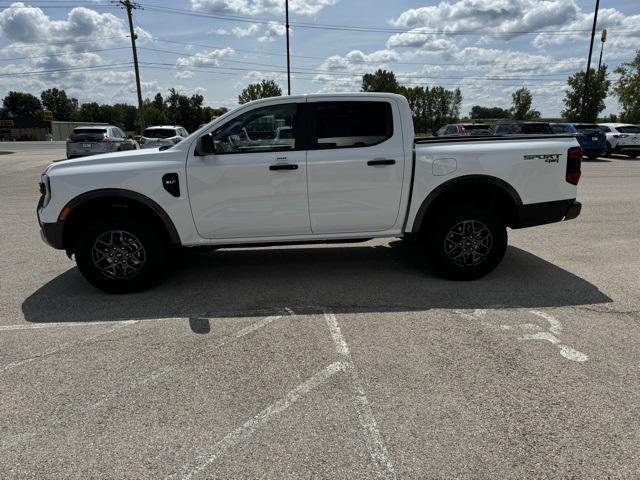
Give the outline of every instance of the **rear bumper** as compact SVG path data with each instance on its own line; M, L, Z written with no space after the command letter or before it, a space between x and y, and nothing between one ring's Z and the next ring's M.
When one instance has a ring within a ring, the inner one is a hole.
M593 155L600 155L606 153L606 146L581 146L584 155L588 156Z
M581 203L572 198L567 200L555 201L524 205L519 206L517 211L518 219L517 223L510 226L515 229L547 224L574 219L580 215L581 211Z

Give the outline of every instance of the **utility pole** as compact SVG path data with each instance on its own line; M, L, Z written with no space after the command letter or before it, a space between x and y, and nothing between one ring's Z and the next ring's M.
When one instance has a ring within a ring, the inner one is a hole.
M291 95L291 89L290 66L290 59L289 36L289 15L288 0L285 0L286 32L286 38L287 60L287 75L288 95Z
M596 0L596 4L595 8L594 17L591 36L590 47L588 56L588 60L587 67L585 75L585 80L583 94L582 98L581 113L580 117L583 122L586 121L585 117L586 109L586 105L588 90L590 71L590 66L594 41L599 5L600 0Z
M119 0L118 3L127 11L133 55L134 66L136 82L138 102L139 118L141 133L145 128L144 113L139 70L136 43L137 35L134 33L132 15L132 10L138 9L142 9L142 7L139 3L133 2L130 0Z
M598 72L600 71L602 62L603 51L604 43L606 42L607 34L607 30L603 29L601 37L601 50L599 58L598 68Z

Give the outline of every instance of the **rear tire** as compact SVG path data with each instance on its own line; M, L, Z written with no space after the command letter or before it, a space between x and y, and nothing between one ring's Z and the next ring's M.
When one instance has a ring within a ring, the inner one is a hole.
M612 148L609 142L607 141L606 145L606 149L605 156L607 157L611 157L612 155Z
M81 234L75 249L76 263L83 276L94 286L109 293L130 293L144 290L158 283L164 272L165 259L167 245L162 234L146 224L143 219L123 215L98 219L90 223Z
M430 220L424 237L427 264L440 275L446 278L456 280L471 280L481 278L495 269L501 261L506 251L507 243L507 233L505 223L491 209L466 205L458 205L437 215Z

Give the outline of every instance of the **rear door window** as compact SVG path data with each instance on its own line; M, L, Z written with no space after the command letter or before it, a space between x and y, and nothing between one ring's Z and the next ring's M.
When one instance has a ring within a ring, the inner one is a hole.
M312 143L312 148L321 149L364 147L376 145L392 137L393 133L393 122L391 105L387 102L375 102L363 101L357 102L346 101L342 102L321 102L313 103L315 110L315 133Z

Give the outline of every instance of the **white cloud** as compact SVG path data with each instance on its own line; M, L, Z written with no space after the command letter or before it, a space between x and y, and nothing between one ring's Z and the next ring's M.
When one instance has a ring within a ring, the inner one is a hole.
M246 28L242 28L237 26L233 28L231 32L236 36L240 38L251 36L255 34L260 30L260 26L257 24L252 24Z
M260 42L270 42L275 41L276 37L283 36L286 34L286 28L284 25L271 23L267 27L263 35L257 39ZM290 29L290 35L293 35L292 29Z
M634 50L640 48L640 14L632 15L626 15L614 8L608 8L599 10L597 24L598 34L604 28L610 29L605 47L606 59L630 59ZM563 25L563 30L583 30L584 33L576 32L559 35L537 35L533 41L533 45L540 50L555 45L562 45L571 41L580 40L587 41L593 22L593 12L588 13L580 12L574 20Z
M233 55L234 51L231 47L226 47L221 49L216 49L208 51L204 50L187 57L179 57L176 61L176 66L181 67L192 67L215 66L219 65L219 60L228 56Z
M206 12L214 14L232 14L255 15L263 13L281 14L284 13L284 1L280 0L191 0L191 6L193 10ZM338 0L291 0L289 6L290 12L301 15L315 15L325 8L336 4Z
M26 43L42 43L72 41L84 38L90 39L103 37L124 36L128 34L124 21L110 13L102 13L83 7L73 8L68 14L66 20L52 20L39 8L25 8L25 3L17 2L0 12L0 33L10 41Z
M430 31L441 31L453 33L484 31L494 33L502 33L517 36L524 31L537 30L552 26L562 25L575 18L579 10L574 0L460 0L453 2L442 2L437 5L410 9L404 12L391 22L395 26L401 27L416 28L422 27Z
M457 45L449 39L429 33L427 28L415 28L408 32L393 35L387 40L386 44L388 48L407 47L417 47L431 52L436 51L444 51L454 49Z

